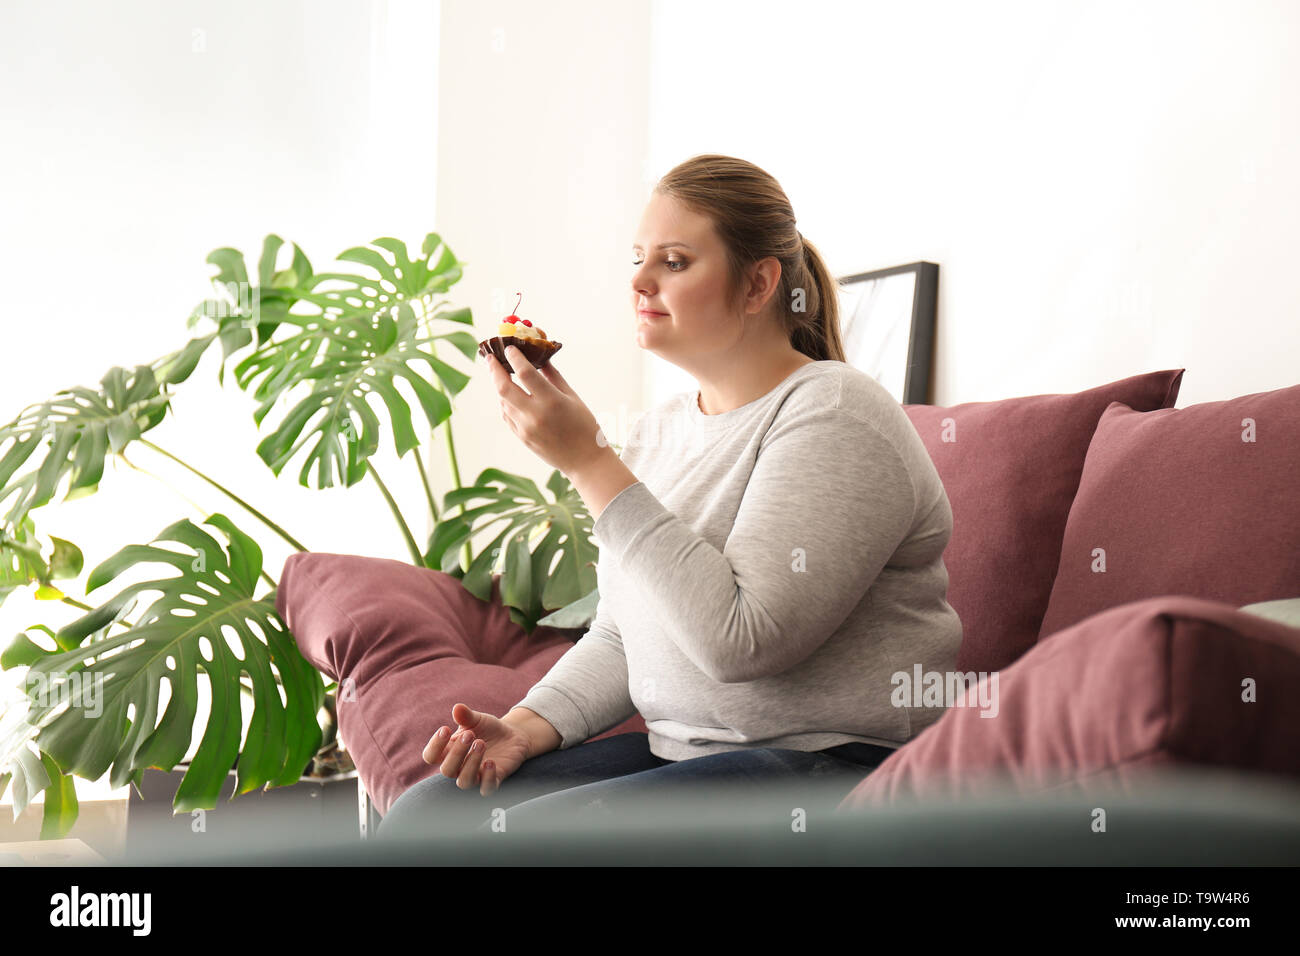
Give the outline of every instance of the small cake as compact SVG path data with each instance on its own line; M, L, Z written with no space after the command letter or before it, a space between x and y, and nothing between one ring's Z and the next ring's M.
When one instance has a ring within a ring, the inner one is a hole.
M523 319L512 313L499 323L498 334L479 343L479 355L492 355L500 362L507 372L513 374L514 370L506 358L505 349L507 345L515 345L536 369L544 366L563 345L548 338L543 330L527 319Z

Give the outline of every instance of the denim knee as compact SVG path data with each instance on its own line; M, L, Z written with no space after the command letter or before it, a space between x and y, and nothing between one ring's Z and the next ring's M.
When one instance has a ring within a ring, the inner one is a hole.
M494 801L495 794L484 797L477 786L462 790L455 779L436 772L404 791L393 804L380 822L377 832L377 838L408 837L414 835L434 835L465 832L473 829L480 821L488 818L492 806L498 805L500 801Z

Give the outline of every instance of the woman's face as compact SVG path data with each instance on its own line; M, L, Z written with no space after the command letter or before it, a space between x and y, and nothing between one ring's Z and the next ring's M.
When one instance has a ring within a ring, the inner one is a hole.
M655 193L644 211L633 245L632 305L638 346L688 370L700 363L709 364L710 353L722 352L735 344L743 330L740 315L729 314L726 299L727 265L723 246L708 220L671 197ZM657 316L641 314L642 308L666 314ZM666 248L658 248L666 243L677 243Z

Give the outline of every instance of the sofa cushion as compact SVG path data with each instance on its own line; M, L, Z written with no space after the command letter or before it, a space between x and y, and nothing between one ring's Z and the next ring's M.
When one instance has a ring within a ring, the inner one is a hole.
M513 621L500 601L499 576L494 577L490 604L475 597L452 575L396 560L344 554L302 552L290 555L282 569L275 606L308 662L338 683L337 708L340 735L367 792L382 816L406 788L439 770L423 761L422 751L439 725L455 726L450 713L455 702L502 717L586 631L539 626L529 635ZM637 715L592 739L646 729L642 717Z
M1293 597L1300 582L1300 495L1296 494L1300 464L1300 385L1223 401L1139 413L1117 402L1106 409L1092 438L1066 525L1055 578L1039 638L1073 625L1100 610L1148 597L1182 594L1239 605Z
M947 599L963 623L963 637L956 663L959 670L990 671L1007 666L1035 644L1049 599L1066 522L1096 423L1107 406L1118 400L1140 410L1167 408L1175 404L1184 369L1142 374L1077 393L1040 395L943 407L911 404L903 406L928 450L946 490L953 515L953 534L942 558L950 576Z
M1161 596L1110 608L1040 642L1012 666L984 677L985 699L996 706L981 708L979 696L955 705L866 777L840 804L841 809L870 807L928 797L948 799L992 792L1027 794L1057 788L1086 791L1092 786L1128 788L1155 768L1184 764L1211 765L1294 779L1300 772L1300 629L1222 603L1186 596Z

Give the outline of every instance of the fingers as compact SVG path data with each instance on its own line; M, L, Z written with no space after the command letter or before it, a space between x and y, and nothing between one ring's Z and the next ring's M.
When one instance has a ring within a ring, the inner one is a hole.
M458 787L465 789L478 785L482 756L486 748L486 742L476 738L471 726L479 725L483 715L458 702L452 709L453 720L461 727L454 733L445 725L438 729L425 747L422 756L426 763L439 763L439 771L446 776L456 778Z
M472 730L461 729L448 747L448 755L439 770L448 776L455 776L458 788L465 790L478 786L482 796L487 796L500 788L500 779L493 761L484 758L487 743L481 738L476 738Z
M445 756L439 768L440 772L445 776L453 778L459 778L471 743L475 739L472 731L463 728L450 738L445 750Z
M515 372L516 377L525 384L529 386L528 392L533 392L532 383L541 377L539 373L532 364L516 346L508 345L505 348L505 354Z
M499 789L501 780L493 761L484 758L487 741L477 737L469 725L481 723L482 715L461 704L455 704L453 708L453 719L462 726L453 734L447 726L440 727L424 750L423 757L427 763L440 763L439 772L456 779L458 788L467 790L479 785L483 797Z
M485 360L489 368L494 387L498 393L504 395L507 388L515 387L510 374L502 363L492 353L486 355Z
M549 362L541 368L541 372L556 388L568 395L577 398L576 394L564 378L556 368L552 362Z
M493 386L501 399L503 414L522 408L522 403L530 398L535 388L531 388L527 391L506 371L504 365L491 354L485 359L492 370ZM530 364L514 346L506 346L509 361L517 377L524 382L530 381L525 375L524 367L534 376L540 377ZM536 377L531 380L536 383Z
M527 389L527 397L535 396L539 389L554 389L572 396L572 391L559 373L554 370L549 362L539 371L516 346L506 346L506 353L518 379ZM512 397L518 397L522 390L517 383Z
M485 743L481 738L475 739L471 731L466 731L466 735L470 740L467 750L466 758L457 778L457 786L461 789L471 789L479 786L479 771L485 748Z
M436 731L422 752L422 757L426 763L438 763L442 758L443 749L449 733L449 728L443 726Z

